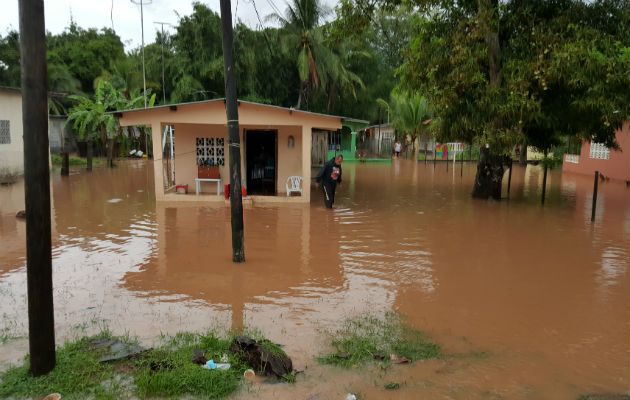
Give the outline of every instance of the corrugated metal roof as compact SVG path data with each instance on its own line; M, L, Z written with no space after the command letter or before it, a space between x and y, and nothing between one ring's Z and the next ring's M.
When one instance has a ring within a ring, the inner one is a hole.
M362 123L368 123L368 121L345 117L325 114L295 109L292 107L289 108L273 105L259 103L242 100L238 100L239 103L251 104L258 106L267 107L300 113L330 118L337 118L343 121ZM108 112L107 114L136 112L141 111L146 111L152 109L159 109L176 106L176 107L197 104L201 104L217 102L224 102L226 98L218 98L216 99L206 100L190 102L171 104L156 106L149 108L140 108L125 110L120 110Z

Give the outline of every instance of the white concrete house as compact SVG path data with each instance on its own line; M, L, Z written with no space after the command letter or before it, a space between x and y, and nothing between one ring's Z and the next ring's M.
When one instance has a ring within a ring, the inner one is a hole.
M0 87L0 176L9 176L22 175L24 170L23 159L23 137L22 114L22 95L19 89Z

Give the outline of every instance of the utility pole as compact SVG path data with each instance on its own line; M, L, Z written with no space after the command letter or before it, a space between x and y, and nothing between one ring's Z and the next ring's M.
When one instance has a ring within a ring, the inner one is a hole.
M146 87L146 80L145 63L144 40L143 17L143 4L151 4L153 0L130 0L135 4L139 4L141 13L141 23L142 57L142 68L143 74L144 104L144 108L147 108ZM145 154L147 149L145 145Z
M161 47L162 69L162 73L163 101L165 105L166 103L165 90L165 71L164 62L165 64L164 55L164 25L168 25L171 26L172 24L165 22L154 22L154 24L158 24L161 25Z
M22 103L22 112L24 147L24 162L26 234L27 284L29 331L30 373L34 376L41 376L51 371L55 365L54 315L52 281L50 192L49 161L47 76L44 6L43 0L19 0Z
M238 114L238 110L235 72L233 54L233 32L232 27L231 0L220 0L220 7L222 23L226 102L226 109L228 133L230 184L230 195L232 236L233 262L238 263L245 261L244 246L243 215L241 184L241 161Z

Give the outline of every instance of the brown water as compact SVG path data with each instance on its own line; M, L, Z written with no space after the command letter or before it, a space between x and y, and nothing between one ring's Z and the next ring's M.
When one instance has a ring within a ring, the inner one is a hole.
M630 322L629 292L630 198L627 186L606 181L600 185L596 223L590 223L592 180L554 170L549 175L547 203L540 207L541 174L539 167L514 168L510 200L497 203L470 199L475 165L446 169L446 164L426 165L396 159L392 165L344 164L344 184L339 190L335 211L325 210L318 192L310 205L250 207L245 209L246 264L232 265L229 208L221 206L155 204L151 169L141 161L121 162L119 168L52 178L54 283L57 342L105 329L138 336L146 345L156 344L161 333L237 328L244 325L258 328L273 341L284 344L297 369L306 369L296 385L254 385L240 392L236 397L342 399L346 393L361 393L365 398L524 399L574 398L583 393L629 392ZM448 357L380 371L342 370L317 365L312 358L327 348L325 330L338 329L346 318L370 314L380 316L395 310L442 345ZM23 182L12 186L0 188L0 333L7 341L0 345L0 363L14 362L25 354L27 347L24 241L25 224L13 216L23 205ZM403 383L394 393L381 388L391 380Z

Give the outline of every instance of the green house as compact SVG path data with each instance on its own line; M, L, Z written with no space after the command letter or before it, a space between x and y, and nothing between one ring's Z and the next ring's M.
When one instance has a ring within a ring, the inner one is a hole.
M356 160L356 141L357 131L368 127L368 121L349 118L344 118L341 129L330 134L328 142L328 148L327 159L330 159L339 154L343 155L344 161L351 161Z

